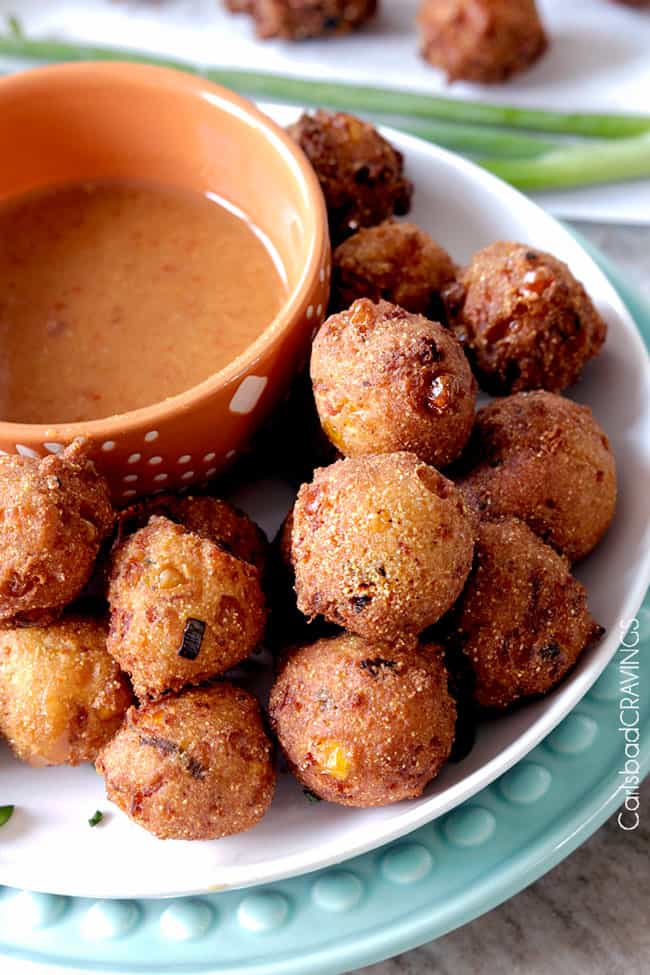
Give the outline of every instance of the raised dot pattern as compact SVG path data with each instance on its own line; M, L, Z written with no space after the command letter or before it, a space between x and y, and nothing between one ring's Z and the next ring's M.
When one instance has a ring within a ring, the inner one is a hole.
M381 870L385 879L395 884L412 884L424 879L432 869L433 861L432 855L426 847L418 843L409 842L392 847L381 857Z
M282 926L289 914L289 905L287 899L280 893L268 891L246 895L240 903L237 912L237 919L240 926L251 933L261 933L270 932Z
M469 805L461 808L449 814L443 822L443 832L446 838L452 845L460 847L472 847L481 845L490 839L496 828L496 820L492 812L480 806Z

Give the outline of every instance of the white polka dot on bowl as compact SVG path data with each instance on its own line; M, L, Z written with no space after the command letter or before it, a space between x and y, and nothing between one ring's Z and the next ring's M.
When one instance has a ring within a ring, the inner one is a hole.
M24 457L36 459L40 459L40 454L33 449L22 444L15 444L17 453Z
M268 383L268 378L252 375L248 375L241 383L233 396L229 406L230 412L243 415L251 413L257 405Z
M214 460L216 456L215 452L210 452L206 453L203 458L203 462L208 463L209 463Z
M163 458L159 455L154 455L148 459L148 464L152 466L156 466L162 463Z
M195 471L189 470L191 471L187 471L182 474L182 479L184 480L188 480L192 479L195 475Z
M182 465L186 464L190 462L192 458L190 454L184 454L179 457L177 462Z
M158 438L159 434L158 430L153 430L147 432L144 436L144 440L149 443L154 441Z
M101 448L103 452L109 452L114 450L116 445L115 441L111 440L107 440L102 444Z

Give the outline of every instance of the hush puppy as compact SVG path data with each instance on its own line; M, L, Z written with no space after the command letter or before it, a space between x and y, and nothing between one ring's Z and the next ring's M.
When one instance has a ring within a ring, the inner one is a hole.
M0 630L0 729L20 759L34 766L73 764L95 760L98 751L115 734L133 698L128 682L106 649L106 627L98 621L71 616L49 625Z
M191 532L163 517L153 516L147 526L128 538L115 552L109 588L111 615L108 650L131 677L136 695L141 699L158 697L166 691L179 690L187 684L197 683L224 672L249 655L264 634L265 604L257 570L226 552L212 542Z
M348 114L320 109L312 114L303 114L299 120L288 128L288 132L301 148L314 168L323 192L328 212L331 238L335 245L362 227L377 225L393 214L404 215L410 208L412 186L403 173L403 156L372 125Z
M488 516L511 515L520 518L541 538L573 561L580 559L593 549L605 533L614 515L617 492L616 466L608 439L588 408L552 393L537 391L497 399L478 412L475 426L463 464L466 471L459 479L458 485L471 505Z
M415 225L388 220L377 226L360 230L337 247L333 256L331 311L336 312L346 309L358 298L368 298L376 302L385 299L408 310L440 321L443 313L441 294L443 287L455 279L456 269L453 261L446 251Z
M607 327L581 284L576 280L567 266L549 254L521 244L498 241L478 252L460 276L457 284L449 285L445 292L448 317L454 332L464 346L484 389L497 394L541 388L554 392L560 392L577 381L586 363L598 354L606 339Z
M332 316L323 324L312 345L311 374L316 404L323 428L330 440L344 455L355 456L404 450L413 452L423 461L442 468L459 456L469 437L474 420L476 384L464 352L452 335L442 326L387 302L373 303L367 299L359 299L348 310Z
M251 13L254 19L257 35L261 38L280 38L297 41L315 37L345 34L357 29L374 15L377 9L377 0L228 0L229 9Z
M439 619L459 596L470 568L474 542L475 520L459 491L451 482L409 452L345 459L316 472L312 484L302 485L294 508L291 548L298 608L307 618L321 616L369 640L393 640L405 635L414 637Z
M448 638L452 645L461 647L474 671L474 696L479 705L489 708L505 708L521 698L547 693L565 676L588 645L604 632L593 620L588 610L586 590L570 573L568 560L544 543L521 520L509 518L496 522L483 521L479 529L473 567L462 595L450 615Z
M78 441L59 454L40 459L15 455L0 455L0 624L42 622L58 616L64 607L76 599L89 579L101 544L113 525L114 517L107 484L87 458L86 448Z
M157 496L126 509L120 515L121 534L125 535L146 526L151 515L159 515L181 525L189 531L216 544L230 554L254 566L263 575L266 564L268 543L261 529L243 512L223 500L208 496L174 495L170 494Z
M122 728L100 754L95 767L105 780L107 796L135 822L161 839L206 840L232 835L250 829L262 819L272 800L275 782L271 743L264 730L257 700L246 691L227 683L219 683L208 688L194 689L128 711Z
M273 726L291 768L298 780L322 799L348 806L361 807L381 806L420 796L451 754L457 710L448 689L448 679L441 649L433 644L419 649L371 642L346 634L293 649L283 662L270 696L270 713Z
M534 0L423 0L418 17L421 39L421 52L424 59L444 72L450 82L461 80L482 83L502 82L531 66L547 49L547 39Z

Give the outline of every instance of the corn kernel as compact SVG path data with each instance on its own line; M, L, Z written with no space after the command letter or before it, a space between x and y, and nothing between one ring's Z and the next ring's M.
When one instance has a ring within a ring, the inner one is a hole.
M322 771L336 779L341 781L347 778L350 772L351 766L351 756L348 750L340 743L334 740L325 740L318 743L317 751L319 759L319 764Z

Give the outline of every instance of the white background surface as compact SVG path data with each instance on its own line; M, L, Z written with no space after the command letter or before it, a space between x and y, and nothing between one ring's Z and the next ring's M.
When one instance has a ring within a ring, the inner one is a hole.
M552 42L548 53L531 70L502 85L486 87L466 84L446 85L440 74L420 61L414 20L419 0L382 0L382 14L363 31L343 38L292 44L280 41L259 42L254 39L249 17L227 15L220 0L29 0L0 0L0 14L17 13L28 34L123 46L171 55L205 65L236 66L300 75L379 84L469 98L568 110L612 110L650 113L650 11L638 11L609 0L540 0L539 5ZM650 224L650 180L537 196L540 203L559 215L584 219Z

